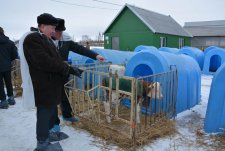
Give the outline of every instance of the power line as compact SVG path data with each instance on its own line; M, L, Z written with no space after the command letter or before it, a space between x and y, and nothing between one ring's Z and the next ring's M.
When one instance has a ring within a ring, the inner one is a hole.
M97 9L112 10L119 10L119 9L105 8L101 7L97 7L85 5L78 4L74 3L64 2L57 0L51 0L49 1L54 1L55 2L64 4L69 5L73 5L81 7L84 7Z
M124 6L119 4L107 2L99 0L92 0L94 1L102 3L114 5L119 6Z

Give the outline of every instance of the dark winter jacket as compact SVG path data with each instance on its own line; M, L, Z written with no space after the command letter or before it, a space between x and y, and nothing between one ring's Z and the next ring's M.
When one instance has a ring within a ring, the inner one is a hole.
M63 87L63 76L68 73L69 69L68 65L62 61L54 45L51 40L50 40L44 35L37 32L34 32L29 35L25 38L23 46L24 48L24 54L28 64L31 78L34 90L35 102L36 106L40 107L41 106L51 106L59 104L61 100L62 91Z
M16 59L18 55L17 50L17 48L11 40L9 40L9 38L3 34L0 33L0 72L10 71L11 69L11 61L15 60Z
M81 45L80 45L77 43L71 40L72 41L59 41L58 44L58 50L60 54L60 55L64 61L67 61L68 59L69 51L72 51L78 54L86 56L92 59L96 60L96 57L98 54L91 50L89 50Z

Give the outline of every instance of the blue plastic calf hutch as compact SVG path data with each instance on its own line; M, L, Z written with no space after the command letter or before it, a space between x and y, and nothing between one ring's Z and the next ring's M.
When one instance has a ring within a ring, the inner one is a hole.
M211 46L207 47L205 50L204 48L204 52L205 54L209 52L208 51L212 49L219 48L219 47L214 46Z
M114 50L108 49L99 49L95 48L93 49L92 50L99 54L105 58L106 58L107 63L108 62L112 62L114 64L126 64L131 57L132 57L134 53L133 52L123 51ZM85 57L82 59L82 63L84 64L89 63L94 63L95 61L95 60Z
M162 47L157 50L167 52L171 53L176 54L179 52L179 49L176 48Z
M78 54L71 51L69 52L68 61L71 61L72 63L72 65L80 64L82 59L84 56Z
M158 51L158 49L157 48L153 46L140 45L138 46L134 49L134 52L139 52L146 49L146 50L150 50L148 49Z
M204 128L205 132L209 133L216 132L224 132L225 128L225 64L223 64L217 71L214 76L212 82L210 92L207 109L206 113L205 122Z
M219 48L220 47L215 47L211 49L206 53L205 52L205 56L203 68L203 72L204 74L208 74L216 72L219 67L225 62L225 49Z
M184 47L177 53L179 54L183 54L187 55L191 57L195 60L196 60L199 65L199 66L201 69L201 70L203 69L204 57L204 52L197 48L191 47Z
M192 58L188 56L184 55L176 55L171 53L159 51L155 51L154 49L150 49L148 50L144 50L140 51L133 56L129 61L126 67L125 75L128 76L136 77L150 75L169 71L170 69L170 65L175 65L177 66L178 74L178 87L177 98L176 109L177 113L179 113L194 106L199 103L200 99L201 81L201 75L199 66L196 61Z

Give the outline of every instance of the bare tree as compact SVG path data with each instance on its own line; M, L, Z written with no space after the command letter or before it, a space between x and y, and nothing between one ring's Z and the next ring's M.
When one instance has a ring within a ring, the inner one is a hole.
M98 39L99 43L100 42L103 40L103 36L101 32L99 32Z
M90 41L92 39L87 35L82 35L82 41L85 42Z

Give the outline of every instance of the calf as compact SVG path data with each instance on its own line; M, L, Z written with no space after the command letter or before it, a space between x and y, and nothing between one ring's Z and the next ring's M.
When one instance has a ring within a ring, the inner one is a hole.
M161 92L161 87L159 82L155 82L139 81L138 79L137 94L137 98L136 111L137 109L136 116L136 122L139 123L140 123L140 110L141 105L140 105L142 102L142 106L148 107L149 105L150 99L158 99L158 100L163 98L163 96ZM122 99L124 98L128 98L130 97L125 94L121 94L121 92L118 97L116 94L119 94L115 92L116 86L116 81L114 77L112 80L112 93L111 102L116 103L114 104L119 104ZM109 90L105 89L104 88L104 92L106 100L105 102L104 100L104 106L106 115L106 119L108 123L111 123L110 111L111 112L109 100ZM131 82L130 80L125 80L120 79L120 82L119 89L124 91L131 92L132 87ZM109 87L109 78L103 78L102 82L102 86Z
M149 105L149 103L147 103L149 99L157 99L159 100L163 98L163 97L160 84L159 82L152 82L142 81L138 81L137 92L137 103L139 103L139 101L142 101L143 105ZM127 97L129 98L130 97L125 94L119 94L119 96L116 96L116 91L115 93L116 87L116 81L114 77L112 80L112 102L119 103L121 99ZM124 91L131 92L132 87L131 82L130 80L120 79L119 89ZM102 86L109 87L109 78L103 78L102 82ZM105 98L109 98L109 91L105 89L104 88ZM142 88L142 93L141 91Z

